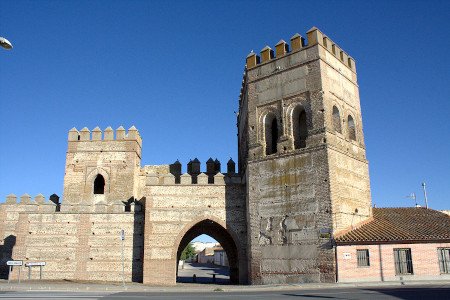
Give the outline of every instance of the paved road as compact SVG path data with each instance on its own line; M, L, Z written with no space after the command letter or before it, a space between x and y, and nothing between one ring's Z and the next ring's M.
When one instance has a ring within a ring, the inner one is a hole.
M237 299L253 300L276 299L366 299L374 300L379 299L450 299L450 287L446 286L428 286L401 287L365 288L338 288L307 290L305 289L270 291L258 291L248 292L244 291L234 292L225 292L221 291L213 292L193 292L189 291L181 293L167 292L39 292L35 291L23 292L0 292L0 299L50 299L54 300L61 299L79 300L96 299L108 300L131 299L153 299L157 300L180 299L192 300L197 299L220 299L224 300Z
M192 283L194 273L196 276L196 283L213 283L213 273L215 276L216 284L229 284L229 271L228 267L217 266L212 264L186 263L185 264L183 269L179 268L178 273L178 277L177 282L184 283Z

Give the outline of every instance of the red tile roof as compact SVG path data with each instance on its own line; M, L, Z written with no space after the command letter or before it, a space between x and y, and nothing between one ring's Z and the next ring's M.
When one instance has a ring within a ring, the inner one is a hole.
M432 242L440 241L445 242L450 242L450 216L439 211L418 207L420 208L373 208L373 219L353 230L335 236L335 240L337 244L372 243L379 243Z

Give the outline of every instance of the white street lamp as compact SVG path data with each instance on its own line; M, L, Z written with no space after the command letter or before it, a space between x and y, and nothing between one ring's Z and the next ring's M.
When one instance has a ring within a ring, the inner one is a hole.
M0 46L4 48L5 49L9 50L13 48L12 44L5 38L1 37L0 38Z

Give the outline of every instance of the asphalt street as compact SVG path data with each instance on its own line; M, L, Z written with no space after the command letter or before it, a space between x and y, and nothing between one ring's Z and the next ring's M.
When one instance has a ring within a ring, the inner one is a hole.
M195 274L197 283L204 283L229 284L229 276L228 267L217 266L212 264L186 263L183 268L179 268L177 282L184 283L193 283L193 275ZM215 275L215 278L212 276Z
M91 292L87 291L77 292L26 291L0 291L0 299L69 299L73 300L80 299L105 299L117 300L122 299L159 299L163 300L172 299L184 299L188 300L199 299L247 299L255 299L259 300L264 299L372 299L450 299L450 287L446 286L426 286L383 287L379 288L374 287L314 289L303 289L260 291L239 291L235 292L219 291L209 291L194 292L190 291L182 292Z

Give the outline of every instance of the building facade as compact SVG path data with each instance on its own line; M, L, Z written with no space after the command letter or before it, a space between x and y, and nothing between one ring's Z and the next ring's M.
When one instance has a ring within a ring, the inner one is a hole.
M282 39L275 47L275 52L266 45L259 55L253 52L248 55L242 81L237 122L238 140L238 173L232 159L223 170L220 161L209 159L204 170L197 158L189 162L185 174L179 161L169 165L141 165L142 138L136 127L114 130L109 127L102 132L100 128L69 131L62 201L55 195L47 202L41 194L32 199L26 194L20 197L19 204L15 195L9 195L0 208L3 264L8 259L46 262L44 278L51 279L122 281L122 242L119 237L122 229L125 233L124 248L126 280L158 285L172 285L176 283L177 266L181 252L190 241L200 234L208 234L217 240L226 252L232 283L256 284L316 282L335 282L337 273L333 236L370 218L372 213L368 165L366 158L359 94L354 60L327 36L315 27L307 32L307 40L298 34L291 37L290 46ZM18 267L9 276L18 277ZM32 277L39 271L32 269Z
M414 208L373 208L373 217L359 227L335 236L338 273L338 282L344 282L397 281L432 280L450 280L450 218L447 214L434 210L418 207Z

